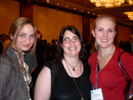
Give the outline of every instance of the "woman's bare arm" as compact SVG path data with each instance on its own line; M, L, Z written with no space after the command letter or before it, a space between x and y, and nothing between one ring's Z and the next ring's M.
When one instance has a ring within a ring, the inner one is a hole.
M51 92L51 74L49 73L51 73L49 68L45 66L41 71L38 76L36 82L35 87L34 100L49 100Z

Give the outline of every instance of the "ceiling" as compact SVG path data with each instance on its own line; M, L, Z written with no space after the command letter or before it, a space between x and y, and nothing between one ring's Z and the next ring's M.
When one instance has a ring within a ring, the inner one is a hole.
M109 8L101 7L95 7L95 5L89 2L91 1L88 0L32 0L37 3L38 2L47 7L50 7L50 5L58 8L69 9L67 10L80 13L84 13L89 14L96 17L99 15L104 14L108 14L114 17L117 21L119 23L133 28L133 19L132 21L130 20L129 19L123 12L126 12L133 11L133 5L130 5L126 2L120 6L118 7ZM49 5L47 6L45 5ZM47 2L48 1L50 2Z

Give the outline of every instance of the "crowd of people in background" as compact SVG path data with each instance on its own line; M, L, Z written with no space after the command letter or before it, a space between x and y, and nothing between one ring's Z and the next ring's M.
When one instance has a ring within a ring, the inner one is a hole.
M58 39L53 39L52 38L51 43L47 43L47 39L43 39L42 41L42 34L38 29L37 34L38 32L37 37L37 41L36 54L37 62L40 67L45 61L53 60L56 56L56 49L58 41ZM11 40L9 36L10 35L7 35L3 33L3 34L0 35L0 53L1 55L2 51L6 49L11 42ZM95 43L93 41L89 42L89 40L85 39L83 41L86 47L87 51L87 57L89 57L91 55L95 52L96 52ZM129 41L125 41L121 40L118 44L119 47L128 52L132 53L131 50L130 46L131 44L131 40L133 36L132 34L130 37L130 40Z
M36 69L34 68L38 67L38 73L40 72L41 68L41 67L45 61L50 61L54 59L55 57L56 59L56 51L58 40L59 39L53 39L52 38L51 43L47 43L47 39L43 39L42 41L42 35L43 35L38 29L37 32L37 41L36 52L34 56L32 57L30 57L30 51L26 52L25 57L25 61L28 63L33 61L36 64L32 65L31 65L30 69L30 73L31 73ZM89 40L85 39L84 38L83 42L86 47L87 52L87 56L85 60L86 62L90 56L91 55L97 51L95 47L95 45L94 41L89 42ZM10 35L7 35L3 33L3 34L0 35L0 53L1 55L2 51L6 49L11 42L11 40L9 36ZM122 40L118 43L118 47L119 47L128 52L132 54L131 43L132 43L131 40L133 41L132 38L133 40L133 34L132 36L131 34L130 39L129 41L122 41ZM29 56L30 58L30 59L28 58Z
M25 51L24 50L25 55L24 57L24 61L29 67L29 72L32 77L32 83L30 91L30 97L34 100L34 90L36 81L39 74L44 66L43 65L44 63L48 61L52 61L52 60L57 58L59 53L59 51L57 54L57 52L59 48L58 47L62 48L64 51L64 52L62 51L63 54L67 56L64 57L63 55L63 64L68 67L70 65L67 65L67 61L69 61L70 57L66 54L65 50L65 46L67 43L72 41L76 43L77 42L75 42L77 38L81 40L83 44L79 44L82 45L84 45L87 52L86 57L83 62L88 62L88 58L96 52L99 50L96 47L95 41L88 41L87 39L83 39L82 41L82 37L78 36L75 40L75 38L74 36L75 36L79 35L77 33L71 32L70 27L66 27L66 30L64 31L70 31L71 35L74 35L73 38L70 41L70 37L68 40L63 40L66 42L66 44L64 44L62 42L60 39L58 42L58 39L53 39L52 38L51 43L47 43L47 39L42 40L42 35L41 31L34 29L34 33L36 30L36 35L35 40L37 40L33 42L36 42L36 48L33 48L33 46L30 46L32 47ZM7 51L8 45L9 47L11 43L12 44L16 42L16 40L12 38L13 39L9 38L12 36L7 35L3 33L3 34L0 35L0 56L6 49ZM133 35L131 35L129 41L120 41L117 46L122 49L132 54L133 56ZM81 60L78 61L82 64L80 66L84 67ZM78 30L75 27L71 26L73 28L76 30ZM33 50L35 50L35 53L32 54ZM38 94L36 98L39 98L39 96ZM28 23L32 25L32 22ZM32 28L35 28L33 24ZM114 46L109 47L112 48L116 46ZM79 59L81 59L77 57L77 61ZM91 98L86 96L85 98ZM26 21L28 20L30 19L26 19ZM80 54L78 51L78 55ZM95 36L94 32L93 35ZM61 61L56 60L59 62ZM15 45L14 48L16 48ZM49 97L50 96L46 97L49 98ZM17 33L12 33L15 34ZM66 33L61 33L64 34ZM63 49L63 46L64 45L64 47ZM69 59L66 58L68 57ZM82 99L82 94L81 97ZM110 21L109 19L108 21ZM27 25L26 23L25 25ZM60 41L60 45L59 43ZM72 73L68 73L70 74ZM69 75L71 76L73 75ZM38 91L40 91L39 89ZM42 94L41 96L43 96ZM69 35L69 32L68 33ZM79 34L80 35L80 32Z

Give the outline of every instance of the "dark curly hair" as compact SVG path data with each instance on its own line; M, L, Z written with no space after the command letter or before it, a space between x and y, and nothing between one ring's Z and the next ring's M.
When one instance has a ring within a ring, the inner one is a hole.
M67 27L62 27L59 37L58 43L57 46L57 57L61 59L65 58L64 57L64 56L63 52L64 53L63 49L61 45L62 44L65 31L67 30L71 31L71 32L79 37L81 45L81 49L79 54L79 58L82 60L84 60L87 56L87 52L84 44L83 43L83 39L79 31L73 26L65 26Z

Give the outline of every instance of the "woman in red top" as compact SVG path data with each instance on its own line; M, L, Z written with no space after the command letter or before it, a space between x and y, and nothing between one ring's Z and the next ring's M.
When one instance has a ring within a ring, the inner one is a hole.
M125 99L125 95L127 94L129 89L126 88L127 84L127 83L125 80L125 78L118 64L118 57L121 52L123 52L124 51L117 46L113 44L114 39L117 33L116 30L117 30L117 26L115 20L111 17L107 15L102 15L96 19L94 23L94 27L92 31L92 35L95 37L95 45L98 51L89 57L88 62L91 68L90 80L95 90L100 88L102 91L103 99L106 100L123 100ZM133 56L130 54L126 52L121 55L121 59L120 60L123 66L123 67L133 81ZM132 89L133 91L133 86Z

